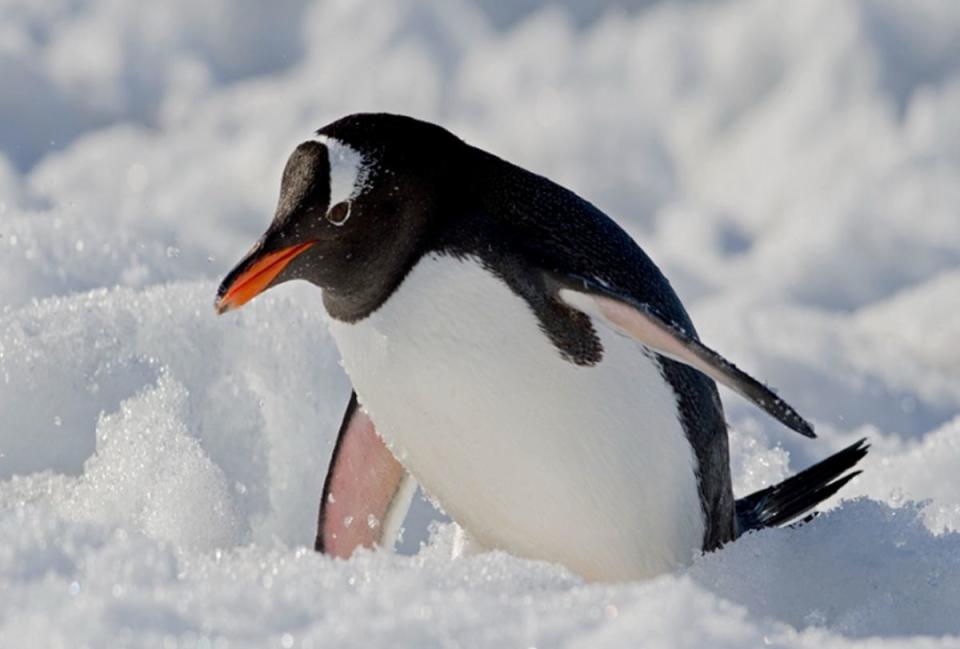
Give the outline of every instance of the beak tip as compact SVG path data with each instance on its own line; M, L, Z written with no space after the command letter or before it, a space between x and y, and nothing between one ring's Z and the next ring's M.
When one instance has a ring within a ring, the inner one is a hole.
M216 300L214 304L214 309L217 315L221 315L233 309L233 305L221 297Z

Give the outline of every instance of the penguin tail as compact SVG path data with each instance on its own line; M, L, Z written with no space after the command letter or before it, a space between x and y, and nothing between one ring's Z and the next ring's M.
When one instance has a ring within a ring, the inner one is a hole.
M738 536L748 531L777 526L787 523L807 513L818 504L833 495L862 471L847 472L866 455L869 447L864 438L854 444L780 483L751 494L736 501L736 519Z

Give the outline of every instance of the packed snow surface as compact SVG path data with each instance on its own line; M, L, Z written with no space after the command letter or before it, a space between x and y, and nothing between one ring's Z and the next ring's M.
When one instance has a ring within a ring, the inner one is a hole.
M690 2L499 2L465 0L124 2L120 0L0 0L0 646L49 647L682 647L960 647L960 5L952 0L850 0ZM874 445L860 476L809 525L754 533L674 574L643 583L587 584L561 567L494 553L451 559L456 529L420 500L398 554L363 552L346 562L311 552L319 490L349 390L312 287L287 284L228 316L213 316L215 284L269 222L285 157L318 126L361 109L401 112L440 122L473 143L555 179L596 203L626 227L670 277L707 343L770 384L818 426L819 440L801 439L730 393L723 393L731 426L733 479L739 495L775 482L865 435Z

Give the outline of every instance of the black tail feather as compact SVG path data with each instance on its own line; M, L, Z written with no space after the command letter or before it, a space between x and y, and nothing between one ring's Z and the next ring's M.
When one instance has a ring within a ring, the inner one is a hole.
M854 444L778 484L756 492L736 501L737 535L748 531L781 525L802 516L818 504L834 494L861 471L843 474L856 465L867 453L869 446L864 438Z

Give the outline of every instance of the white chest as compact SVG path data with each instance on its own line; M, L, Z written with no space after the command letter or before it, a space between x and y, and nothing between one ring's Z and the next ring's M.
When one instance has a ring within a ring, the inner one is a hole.
M560 562L590 579L615 580L649 577L688 562L702 544L704 525L695 476L696 460L677 418L675 396L654 362L638 344L595 324L605 351L601 363L583 368L564 360L542 332L529 305L477 262L445 256L425 257L381 308L355 325L331 320L331 329L358 397L396 456L448 513L483 545L507 550L522 556Z

